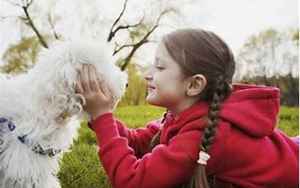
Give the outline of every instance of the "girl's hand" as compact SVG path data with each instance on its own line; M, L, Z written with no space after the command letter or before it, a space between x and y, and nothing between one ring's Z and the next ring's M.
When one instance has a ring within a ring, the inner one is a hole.
M86 102L86 103L83 107L84 110L90 115L92 119L96 119L99 116L105 113L111 112L113 111L114 103L113 98L107 86L103 81L103 79L99 79L97 76L96 70L94 66L93 65L83 64L82 68L79 72L79 79L77 80L76 87L76 92L80 94L85 98Z

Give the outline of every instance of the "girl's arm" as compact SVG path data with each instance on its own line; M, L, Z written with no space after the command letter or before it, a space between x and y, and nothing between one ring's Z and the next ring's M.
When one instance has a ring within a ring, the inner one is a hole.
M118 127L118 122L113 117L111 113L107 113L102 115L92 122L92 129L95 131L98 142L100 148L99 152L99 156L103 166L107 173L114 188L133 188L137 187L146 188L166 188L185 183L191 176L196 165L196 158L198 151L198 144L194 144L195 140L200 140L200 131L191 131L175 136L167 145L161 144L156 146L151 153L146 154L140 159L137 158L133 150L129 145L127 139L121 136Z

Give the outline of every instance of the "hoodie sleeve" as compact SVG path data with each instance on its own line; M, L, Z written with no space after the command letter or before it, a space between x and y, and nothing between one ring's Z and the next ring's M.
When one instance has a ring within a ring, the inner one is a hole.
M181 184L187 181L193 173L193 170L196 165L195 160L190 157L192 156L197 156L198 149L197 145L191 143L200 136L200 132L188 132L176 136L171 139L168 145L161 144L156 146L151 153L147 153L140 159L137 158L132 148L129 147L128 140L120 135L117 122L110 112L99 117L92 123L92 127L96 134L98 144L100 148L99 152L99 156L103 166L114 188L134 188L138 187L147 188L164 188L173 187Z
M145 128L132 129L128 129L121 121L117 120L116 121L117 127L119 134L121 137L125 137L128 141L128 145L133 149L134 149L135 153L136 156L140 157L148 151L151 139L158 131L160 126L158 121L153 121L147 124Z

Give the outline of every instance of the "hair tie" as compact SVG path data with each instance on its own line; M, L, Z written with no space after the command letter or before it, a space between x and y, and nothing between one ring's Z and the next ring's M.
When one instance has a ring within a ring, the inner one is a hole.
M202 165L207 165L207 161L209 160L210 156L209 154L203 151L200 151L199 154L199 160L198 158L197 163L201 164Z

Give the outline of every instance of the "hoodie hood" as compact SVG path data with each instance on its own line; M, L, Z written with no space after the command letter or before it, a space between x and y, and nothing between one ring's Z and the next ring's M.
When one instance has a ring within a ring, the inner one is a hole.
M271 135L277 123L277 119L280 105L280 92L278 88L274 87L262 86L256 85L238 84L234 84L232 94L226 99L222 105L221 110L219 116L222 120L229 122L233 126L252 136L257 137L261 137Z
M254 85L242 84L233 84L233 90L231 94L221 105L221 111L219 112L219 116L220 120L230 123L234 127L253 137L262 137L270 135L273 131L277 123L277 118L279 110L280 104L280 92L278 88L274 87ZM208 103L205 101L200 101L191 107L187 109L182 112L176 117L169 113L168 112L164 119L168 122L175 121L176 126L172 129L179 129L186 124L190 122L199 121L199 117L201 118L207 115L208 109ZM206 126L206 123L201 125L202 126Z

